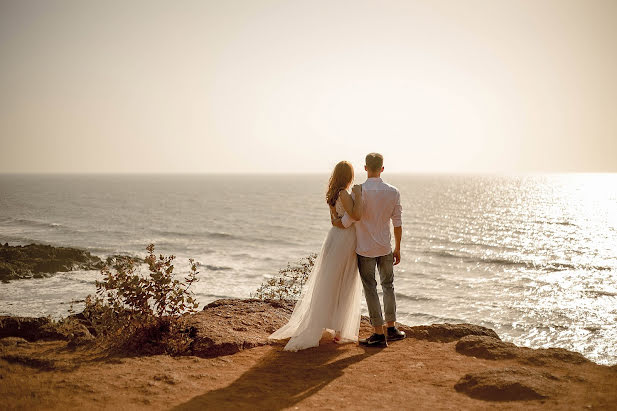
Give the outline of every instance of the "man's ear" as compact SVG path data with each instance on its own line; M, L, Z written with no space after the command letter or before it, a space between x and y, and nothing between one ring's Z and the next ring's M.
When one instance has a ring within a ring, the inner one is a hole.
M365 171L369 172L368 171L368 169L366 165L364 167Z
M384 167L382 165L381 172L385 171L384 170Z

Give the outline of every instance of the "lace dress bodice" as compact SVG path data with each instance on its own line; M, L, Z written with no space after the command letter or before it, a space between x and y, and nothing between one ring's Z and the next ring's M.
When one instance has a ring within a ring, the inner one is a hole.
M338 217L343 217L344 213L345 215L345 210L341 199L339 194L339 196L335 204L335 209L337 213Z

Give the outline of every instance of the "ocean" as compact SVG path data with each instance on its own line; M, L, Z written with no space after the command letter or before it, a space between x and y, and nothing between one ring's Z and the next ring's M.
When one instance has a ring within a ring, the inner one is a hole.
M395 267L395 286L399 321L411 325L445 322L468 322L492 328L505 340L527 347L561 347L581 353L600 364L617 364L617 174L569 174L504 176L384 174L382 178L400 189L403 209L402 263ZM227 297L247 298L261 283L287 265L318 251L330 227L329 212L323 199L328 175L0 175L0 241L11 245L37 243L84 248L101 257L121 253L145 256L148 243L155 243L157 253L176 255L176 271L188 270L188 257L200 262L196 295L200 304ZM95 290L96 271L76 271L39 279L16 280L0 286L0 314L65 317L71 301L80 300Z

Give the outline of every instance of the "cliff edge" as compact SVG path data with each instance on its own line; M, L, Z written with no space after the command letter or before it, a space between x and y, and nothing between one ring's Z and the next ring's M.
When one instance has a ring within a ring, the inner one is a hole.
M276 409L363 409L386 408L423 409L617 409L617 368L598 365L573 352L557 348L533 350L505 342L492 330L471 324L439 324L411 327L400 325L408 337L383 349L362 347L355 344L337 345L324 336L319 347L294 353L284 352L282 343L269 343L266 336L285 323L294 308L291 303L250 299L246 300L218 300L206 306L203 311L186 317L190 345L183 356L112 354L99 347L85 324L69 329L56 330L50 320L0 316L0 392L4 407L11 409ZM360 336L368 336L372 329L363 317Z

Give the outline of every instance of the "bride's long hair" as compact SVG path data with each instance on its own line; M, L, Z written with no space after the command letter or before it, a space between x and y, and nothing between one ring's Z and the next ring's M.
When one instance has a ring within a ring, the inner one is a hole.
M326 192L326 202L330 205L334 207L339 195L340 191L348 188L354 180L354 172L352 164L347 161L340 161L335 167L330 178L327 191Z

